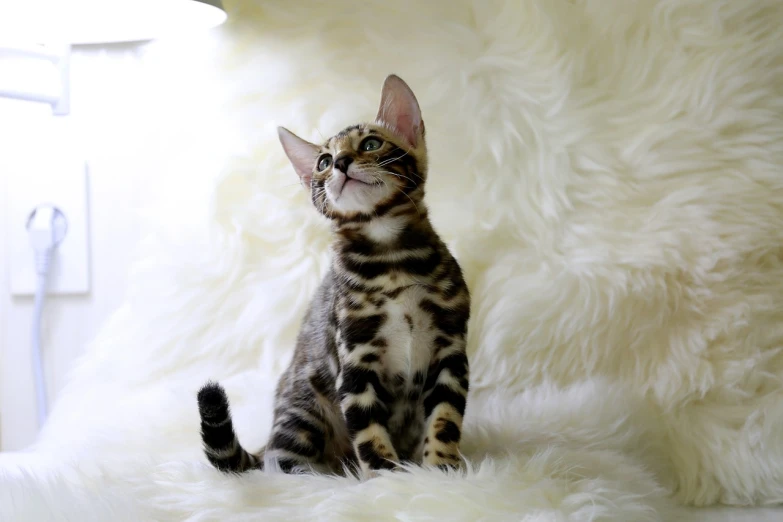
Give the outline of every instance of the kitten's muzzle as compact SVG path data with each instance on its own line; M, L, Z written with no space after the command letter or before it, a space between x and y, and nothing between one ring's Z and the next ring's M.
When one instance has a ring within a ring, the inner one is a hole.
M337 174L343 174L343 186L350 180L357 181L369 185L373 185L378 182L376 178L362 169L355 163L353 157L347 157L346 160L339 165L335 161L335 170ZM342 160L345 158L339 155L337 160ZM345 167L341 169L341 165ZM354 168L350 168L352 164Z

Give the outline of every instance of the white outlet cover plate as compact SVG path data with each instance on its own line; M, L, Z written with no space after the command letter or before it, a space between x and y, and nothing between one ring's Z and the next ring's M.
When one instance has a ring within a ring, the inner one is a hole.
M47 289L48 295L75 295L86 294L90 291L88 207L88 178L86 161L60 152L48 155L41 154L36 158L28 158L14 166L8 177L8 208L6 236L9 240L9 278L11 294L15 296L30 296L35 294L37 282L33 253L26 225L31 212L39 205L46 204L55 206L65 214L68 228L66 236L57 248L52 260Z

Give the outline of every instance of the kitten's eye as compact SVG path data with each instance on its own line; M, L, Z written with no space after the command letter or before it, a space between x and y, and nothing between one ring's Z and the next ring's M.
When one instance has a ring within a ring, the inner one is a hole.
M378 139L373 137L369 137L363 141L360 145L360 150L365 151L374 151L380 149L383 143L382 141Z
M318 166L317 167L319 172L322 172L328 168L332 165L332 159L331 155L328 155L328 154L321 157L318 162Z

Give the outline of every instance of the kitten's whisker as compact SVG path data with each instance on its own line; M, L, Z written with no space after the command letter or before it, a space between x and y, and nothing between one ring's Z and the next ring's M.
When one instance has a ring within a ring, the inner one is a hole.
M421 217L421 213L420 210L412 198L406 193L401 189L398 188L398 190L406 196L411 202L416 210L419 217Z
M395 188L408 198L409 200L413 205L416 210L420 218L421 214L420 210L413 199L404 191L398 187L392 187ZM381 177L381 181L387 186L388 189L388 184ZM376 212L376 216L377 218L377 214Z
M409 181L415 185L417 185L417 182L411 178L394 172L389 171L385 171L388 173L396 177L408 180Z
M391 158L380 163L378 165L382 167L399 160L403 158L409 154L410 150L410 149L400 156L393 158Z
M277 188L287 188L293 186L300 186L302 185L301 182L296 182L294 183L286 184L278 186Z
M417 182L414 180L406 176L391 171L375 169L370 173L373 174L387 174L392 175L399 178L405 179L409 181L415 185L413 186L417 186Z
M385 185L387 189L389 188L388 184L383 178L378 175L374 175L374 178L384 184L384 187ZM374 206L373 211L377 219L379 217L377 214L377 210Z

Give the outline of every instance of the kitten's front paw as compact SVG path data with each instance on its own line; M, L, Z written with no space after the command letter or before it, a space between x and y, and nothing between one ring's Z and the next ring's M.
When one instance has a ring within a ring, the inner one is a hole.
M364 480L369 480L374 479L380 477L380 472L377 470L366 470L368 471L363 472L363 476Z
M381 471L403 471L403 468L399 466L399 464L395 462L389 462L387 467L386 465L381 469L364 469L363 474L365 480L368 480L379 477L381 475Z
M428 466L436 467L445 471L450 469L452 470L463 471L465 468L465 463L460 456L456 447L449 451L431 450L426 450L424 453L423 463Z
M440 464L436 467L441 471L445 472L452 471L456 471L463 472L466 468L464 462L460 460L460 461L456 463L448 462L450 463Z

